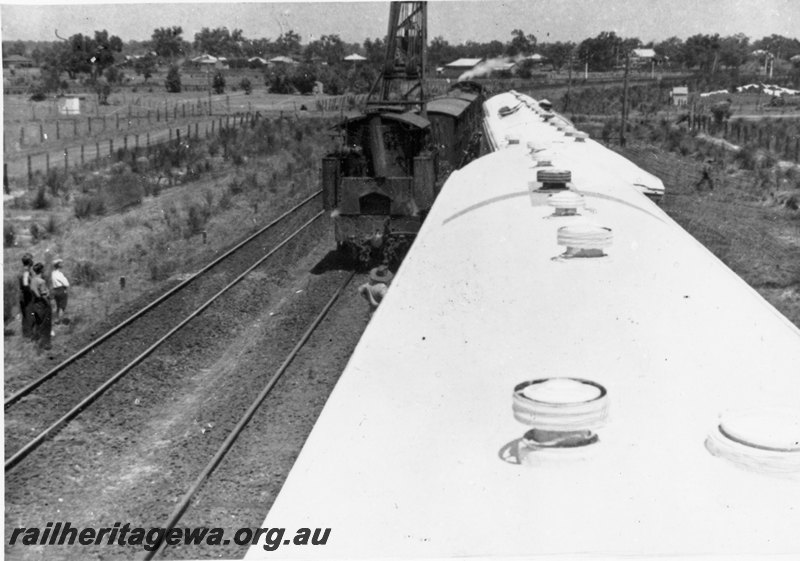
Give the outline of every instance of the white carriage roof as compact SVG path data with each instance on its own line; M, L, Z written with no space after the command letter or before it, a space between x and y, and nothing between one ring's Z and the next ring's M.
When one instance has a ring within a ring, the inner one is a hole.
M503 148L454 173L441 192L414 245L340 379L262 527L331 527L326 546L284 547L271 554L254 545L245 559L273 557L336 559L491 557L522 558L545 554L757 554L798 552L800 488L798 481L741 470L707 451L703 442L723 411L759 405L795 404L800 391L800 332L619 174L622 166L594 141L579 143L540 121L532 123L528 107L500 119L498 109L512 106L518 98L498 96L486 104L491 125L499 136L518 135ZM606 387L611 415L594 448L578 460L522 466L503 454L528 430L512 416L512 389L523 380L565 376L587 378ZM545 195L528 190L536 172L530 150L542 150L555 166L572 170L572 188L585 196L587 209L581 217L554 219ZM587 220L613 229L613 243L604 258L566 261L554 259L565 250L556 243L559 226Z

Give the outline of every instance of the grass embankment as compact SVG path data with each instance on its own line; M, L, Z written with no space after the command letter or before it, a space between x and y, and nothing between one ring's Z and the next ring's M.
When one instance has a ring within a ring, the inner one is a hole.
M259 120L251 127L224 130L214 138L185 141L156 149L146 158L120 152L117 163L104 172L76 172L66 176L51 174L29 192L4 205L5 231L4 316L7 330L15 333L5 337L5 369L12 375L35 351L32 344L19 338L16 277L23 252L33 253L34 260L49 264L55 256L64 259L64 270L71 283L68 315L70 324L56 326L55 348L69 345L71 338L96 325L115 310L146 293L158 290L168 278L192 271L317 188L319 160L330 148L329 121L314 118Z

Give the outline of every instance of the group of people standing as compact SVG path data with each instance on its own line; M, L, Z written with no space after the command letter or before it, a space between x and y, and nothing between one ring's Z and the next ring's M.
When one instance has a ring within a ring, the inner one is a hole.
M51 299L55 301L56 307L56 323L60 322L63 315L66 312L69 282L61 269L62 259L57 259L53 261L49 282L45 277L45 267L40 261L34 264L32 255L27 253L22 256L22 270L19 276L20 298L19 302L22 326L22 336L34 340L40 348L46 350L51 348L51 339L53 335Z

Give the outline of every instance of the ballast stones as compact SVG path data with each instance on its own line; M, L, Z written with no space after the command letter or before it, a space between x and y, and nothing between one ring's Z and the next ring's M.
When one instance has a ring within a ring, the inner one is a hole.
M800 475L800 411L793 409L772 408L768 409L756 409L727 413L721 417L718 424L706 439L706 447L713 455L724 459L739 467L758 472Z

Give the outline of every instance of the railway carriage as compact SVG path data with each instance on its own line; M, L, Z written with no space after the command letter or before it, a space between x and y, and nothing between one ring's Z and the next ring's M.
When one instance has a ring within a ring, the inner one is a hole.
M336 245L349 251L362 262L367 262L378 254L385 259L400 239L406 246L417 232L449 172L462 166L479 153L482 97L480 86L468 83L455 85L447 95L426 102L424 112L402 111L394 107L374 107L371 111L342 123L343 149L322 159L322 182L324 207L333 214Z
M798 555L800 519L800 331L675 223L644 194L663 192L660 181L610 152L525 96L507 92L485 102L485 126L494 151L453 173L441 191L383 302L379 306L262 526L272 528L332 528L324 548L258 543L245 558L396 558L508 557L593 553L601 555Z

